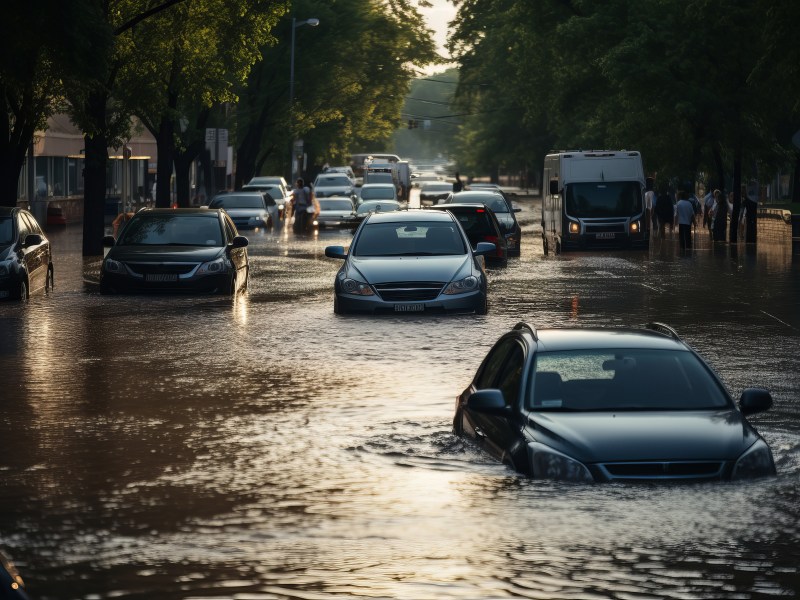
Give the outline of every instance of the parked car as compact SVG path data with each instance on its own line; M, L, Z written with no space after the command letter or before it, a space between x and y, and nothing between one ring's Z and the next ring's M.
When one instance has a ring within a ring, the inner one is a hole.
M326 256L345 260L334 282L334 312L338 314L353 312L381 313L418 312L473 312L484 315L487 310L487 284L483 261L478 258L494 251L494 244L480 243L474 251L454 215L445 211L401 211L369 214L356 231L348 254L341 245L326 247Z
M496 191L486 190L479 191L464 191L451 194L439 202L439 204L459 203L463 204L470 203L484 204L494 212L501 226L502 231L508 242L508 255L520 256L521 227L516 219L515 214L521 210L512 206L511 202L500 193Z
M241 191L237 192L229 192L216 195L209 204L207 208L218 209L224 209L232 219L237 229L247 229L266 228L277 224L280 219L278 208L273 201L272 207L267 205L267 201L263 193L259 191Z
M453 184L446 182L428 182L420 184L420 203L426 203L435 204L446 197L453 192Z
M454 432L473 440L495 458L532 477L583 482L629 481L691 481L745 479L776 474L770 447L745 418L773 405L769 391L753 387L743 390L737 408L721 381L705 361L668 326L652 323L645 329L537 329L521 322L498 340L484 359L469 387L456 400Z
M41 291L49 292L53 288L54 276L51 245L35 218L29 211L16 207L0 207L0 298L26 299L33 293Z
M362 185L358 193L357 204L360 204L365 201L376 200L390 200L399 201L396 187L390 183L374 183Z
M247 289L249 269L246 237L240 236L230 216L222 209L198 208L194 209L143 209L136 213L126 225L118 241L109 235L102 241L109 249L102 263L100 277L100 289L102 293L133 292L180 292L234 294Z
M355 208L352 200L348 197L332 197L318 199L320 211L314 223L318 228L333 228L352 227L355 221Z
M286 209L287 203L290 203L291 197L291 193L287 187L282 182L284 177L256 177L247 184L242 187L242 191L260 191L270 196L266 198L268 206L270 206L270 197L274 202L278 212L278 220L282 219ZM270 183L262 180L275 180Z
M508 246L506 237L502 233L500 224L492 211L484 205L470 204L447 204L430 207L435 210L448 210L455 216L468 238L473 248L477 248L477 244L481 242L487 242L495 245L495 252L484 256L488 263L494 263L502 266L507 264L508 258Z
M313 185L314 193L317 198L336 196L354 196L355 183L345 173L321 173L316 178Z
M397 200L367 200L358 205L354 216L356 223L360 223L367 215L373 212L387 212L400 211L402 208L400 204Z

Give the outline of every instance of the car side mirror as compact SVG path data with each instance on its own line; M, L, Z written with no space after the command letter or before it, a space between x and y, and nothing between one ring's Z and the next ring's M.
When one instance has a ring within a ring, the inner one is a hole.
M44 238L39 234L27 234L24 240L24 247L36 246L42 243Z
M347 256L343 246L328 246L325 250L325 256L331 258L345 259Z
M112 247L115 245L116 241L114 237L115 236L104 236L102 240L102 243L103 247Z
M559 181L556 179L554 179L549 181L549 191L551 195L558 195L559 193Z
M746 388L742 393L738 405L740 410L744 416L768 410L772 406L773 402L770 392L763 388Z
M484 256L496 252L496 246L494 243L486 242L479 242L476 247L475 254L479 256Z
M467 408L474 411L490 415L505 416L509 415L511 411L509 406L507 406L503 393L498 389L483 389L472 393L467 399Z
M238 235L233 238L233 239L230 245L231 249L247 247L249 243L249 239L244 236Z

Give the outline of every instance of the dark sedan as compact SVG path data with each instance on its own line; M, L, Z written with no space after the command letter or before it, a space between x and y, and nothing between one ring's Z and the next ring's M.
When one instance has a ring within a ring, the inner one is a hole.
M102 263L99 286L102 293L129 292L178 292L235 294L247 288L249 268L247 249L248 239L239 235L231 218L222 209L144 209L134 215L123 230L119 240L109 237L104 238L104 245L111 246Z
M216 195L209 204L208 208L217 209L224 209L232 219L237 229L252 229L267 228L273 225L277 226L279 222L279 215L277 206L273 200L270 207L264 193L260 191L241 191L237 192L229 192Z
M495 245L495 252L484 256L487 262L502 265L506 265L508 261L508 248L507 241L501 230L501 226L493 212L484 205L470 204L447 204L430 207L434 210L447 210L453 214L459 222L473 247L477 249L477 244L481 242L487 242Z
M508 244L509 255L520 256L521 227L514 214L522 209L513 207L510 201L500 191L492 190L477 190L475 191L466 191L454 193L439 201L439 204L457 203L462 204L485 204L494 212L501 226L503 233L507 240Z
M767 409L773 404L767 389L745 388L737 406L715 373L669 326L651 323L647 329L537 329L520 322L512 331L502 336L486 356L470 386L457 399L454 423L455 433L472 439L496 458L531 477L581 482L630 481L690 481L744 479L774 475L776 471L770 448L745 417Z
M50 242L31 213L18 207L0 207L0 298L27 299L31 293L39 291L48 291L52 289L54 275Z
M384 312L473 312L484 315L487 310L487 285L483 262L479 257L494 251L494 244L480 243L474 251L462 229L451 213L444 211L398 211L389 213L370 213L355 233L348 253L340 246L329 246L324 253L331 258L345 259L335 279L334 292L334 313L359 312L377 313Z

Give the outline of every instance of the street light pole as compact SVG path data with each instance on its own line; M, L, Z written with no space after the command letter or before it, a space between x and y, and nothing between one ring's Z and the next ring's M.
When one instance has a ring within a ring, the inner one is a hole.
M293 111L294 89L294 71L295 49L295 30L299 27L306 24L310 26L315 27L319 25L319 19L314 18L298 21L293 16L291 31L290 62L289 99L289 118L290 142L290 185L293 185L295 179L294 158L295 160L294 152Z

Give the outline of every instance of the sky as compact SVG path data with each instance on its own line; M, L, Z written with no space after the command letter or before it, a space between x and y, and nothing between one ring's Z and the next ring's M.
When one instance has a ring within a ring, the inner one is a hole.
M453 19L456 13L456 9L449 0L430 0L432 5L429 9L420 7L421 14L426 18L429 28L433 30L434 34L434 38L439 52L446 56L448 55L445 46L448 30L448 22ZM425 69L426 73L439 72L445 69L445 66L438 66Z

